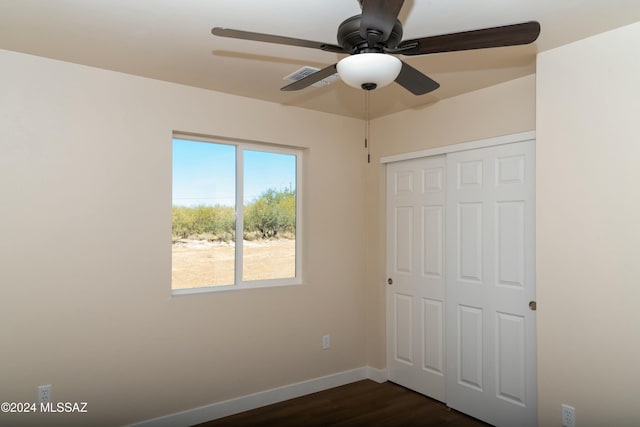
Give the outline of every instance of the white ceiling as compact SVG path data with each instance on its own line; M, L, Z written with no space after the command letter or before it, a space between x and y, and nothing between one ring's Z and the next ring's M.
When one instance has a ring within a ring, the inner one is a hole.
M287 36L336 44L336 28L345 19L360 12L357 0L226 0L0 0L0 48L22 52L289 105L355 117L364 117L364 91L351 88L338 80L322 88L311 87L298 92L285 92L278 90L287 83L282 78L303 66L323 67L338 61L342 56L318 50L215 37L209 31L216 26ZM436 101L534 73L536 53L640 20L640 0L406 0L400 15L406 39L537 20L542 26L540 38L532 45L401 58L440 83L440 89L427 95L415 96L396 84L372 91L370 110L372 118L411 108L417 108Z

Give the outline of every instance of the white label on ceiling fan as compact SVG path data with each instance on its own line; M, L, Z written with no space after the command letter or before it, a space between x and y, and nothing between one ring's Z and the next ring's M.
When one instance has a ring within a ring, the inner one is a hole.
M297 81L320 70L317 68L305 66L284 77L283 76L283 80ZM325 86L331 83L339 77L336 73L317 82L310 86L319 87Z

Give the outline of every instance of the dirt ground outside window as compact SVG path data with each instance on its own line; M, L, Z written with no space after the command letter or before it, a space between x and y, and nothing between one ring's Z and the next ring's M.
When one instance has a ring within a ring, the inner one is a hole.
M195 288L222 285L229 285L234 283L234 262L235 246L234 242L224 243L185 239L172 244L172 289ZM295 277L295 239L275 239L273 240L243 241L244 281Z

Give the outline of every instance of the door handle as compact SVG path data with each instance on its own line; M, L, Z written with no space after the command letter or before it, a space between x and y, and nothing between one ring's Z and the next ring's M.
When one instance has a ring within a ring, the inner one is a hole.
M387 285L392 285L393 283L393 282L392 278L388 278L387 283L389 284Z
M530 301L528 305L530 310L535 311L536 311L537 307L536 301Z

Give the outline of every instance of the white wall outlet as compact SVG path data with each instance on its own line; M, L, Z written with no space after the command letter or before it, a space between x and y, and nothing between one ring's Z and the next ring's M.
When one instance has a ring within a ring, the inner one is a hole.
M575 408L568 405L563 404L561 405L562 411L562 424L560 424L564 427L575 427Z
M38 386L38 402L46 404L51 402L51 385L49 384L47 385L42 385Z
M325 350L330 348L330 335L324 335L322 338L322 349L326 349Z

